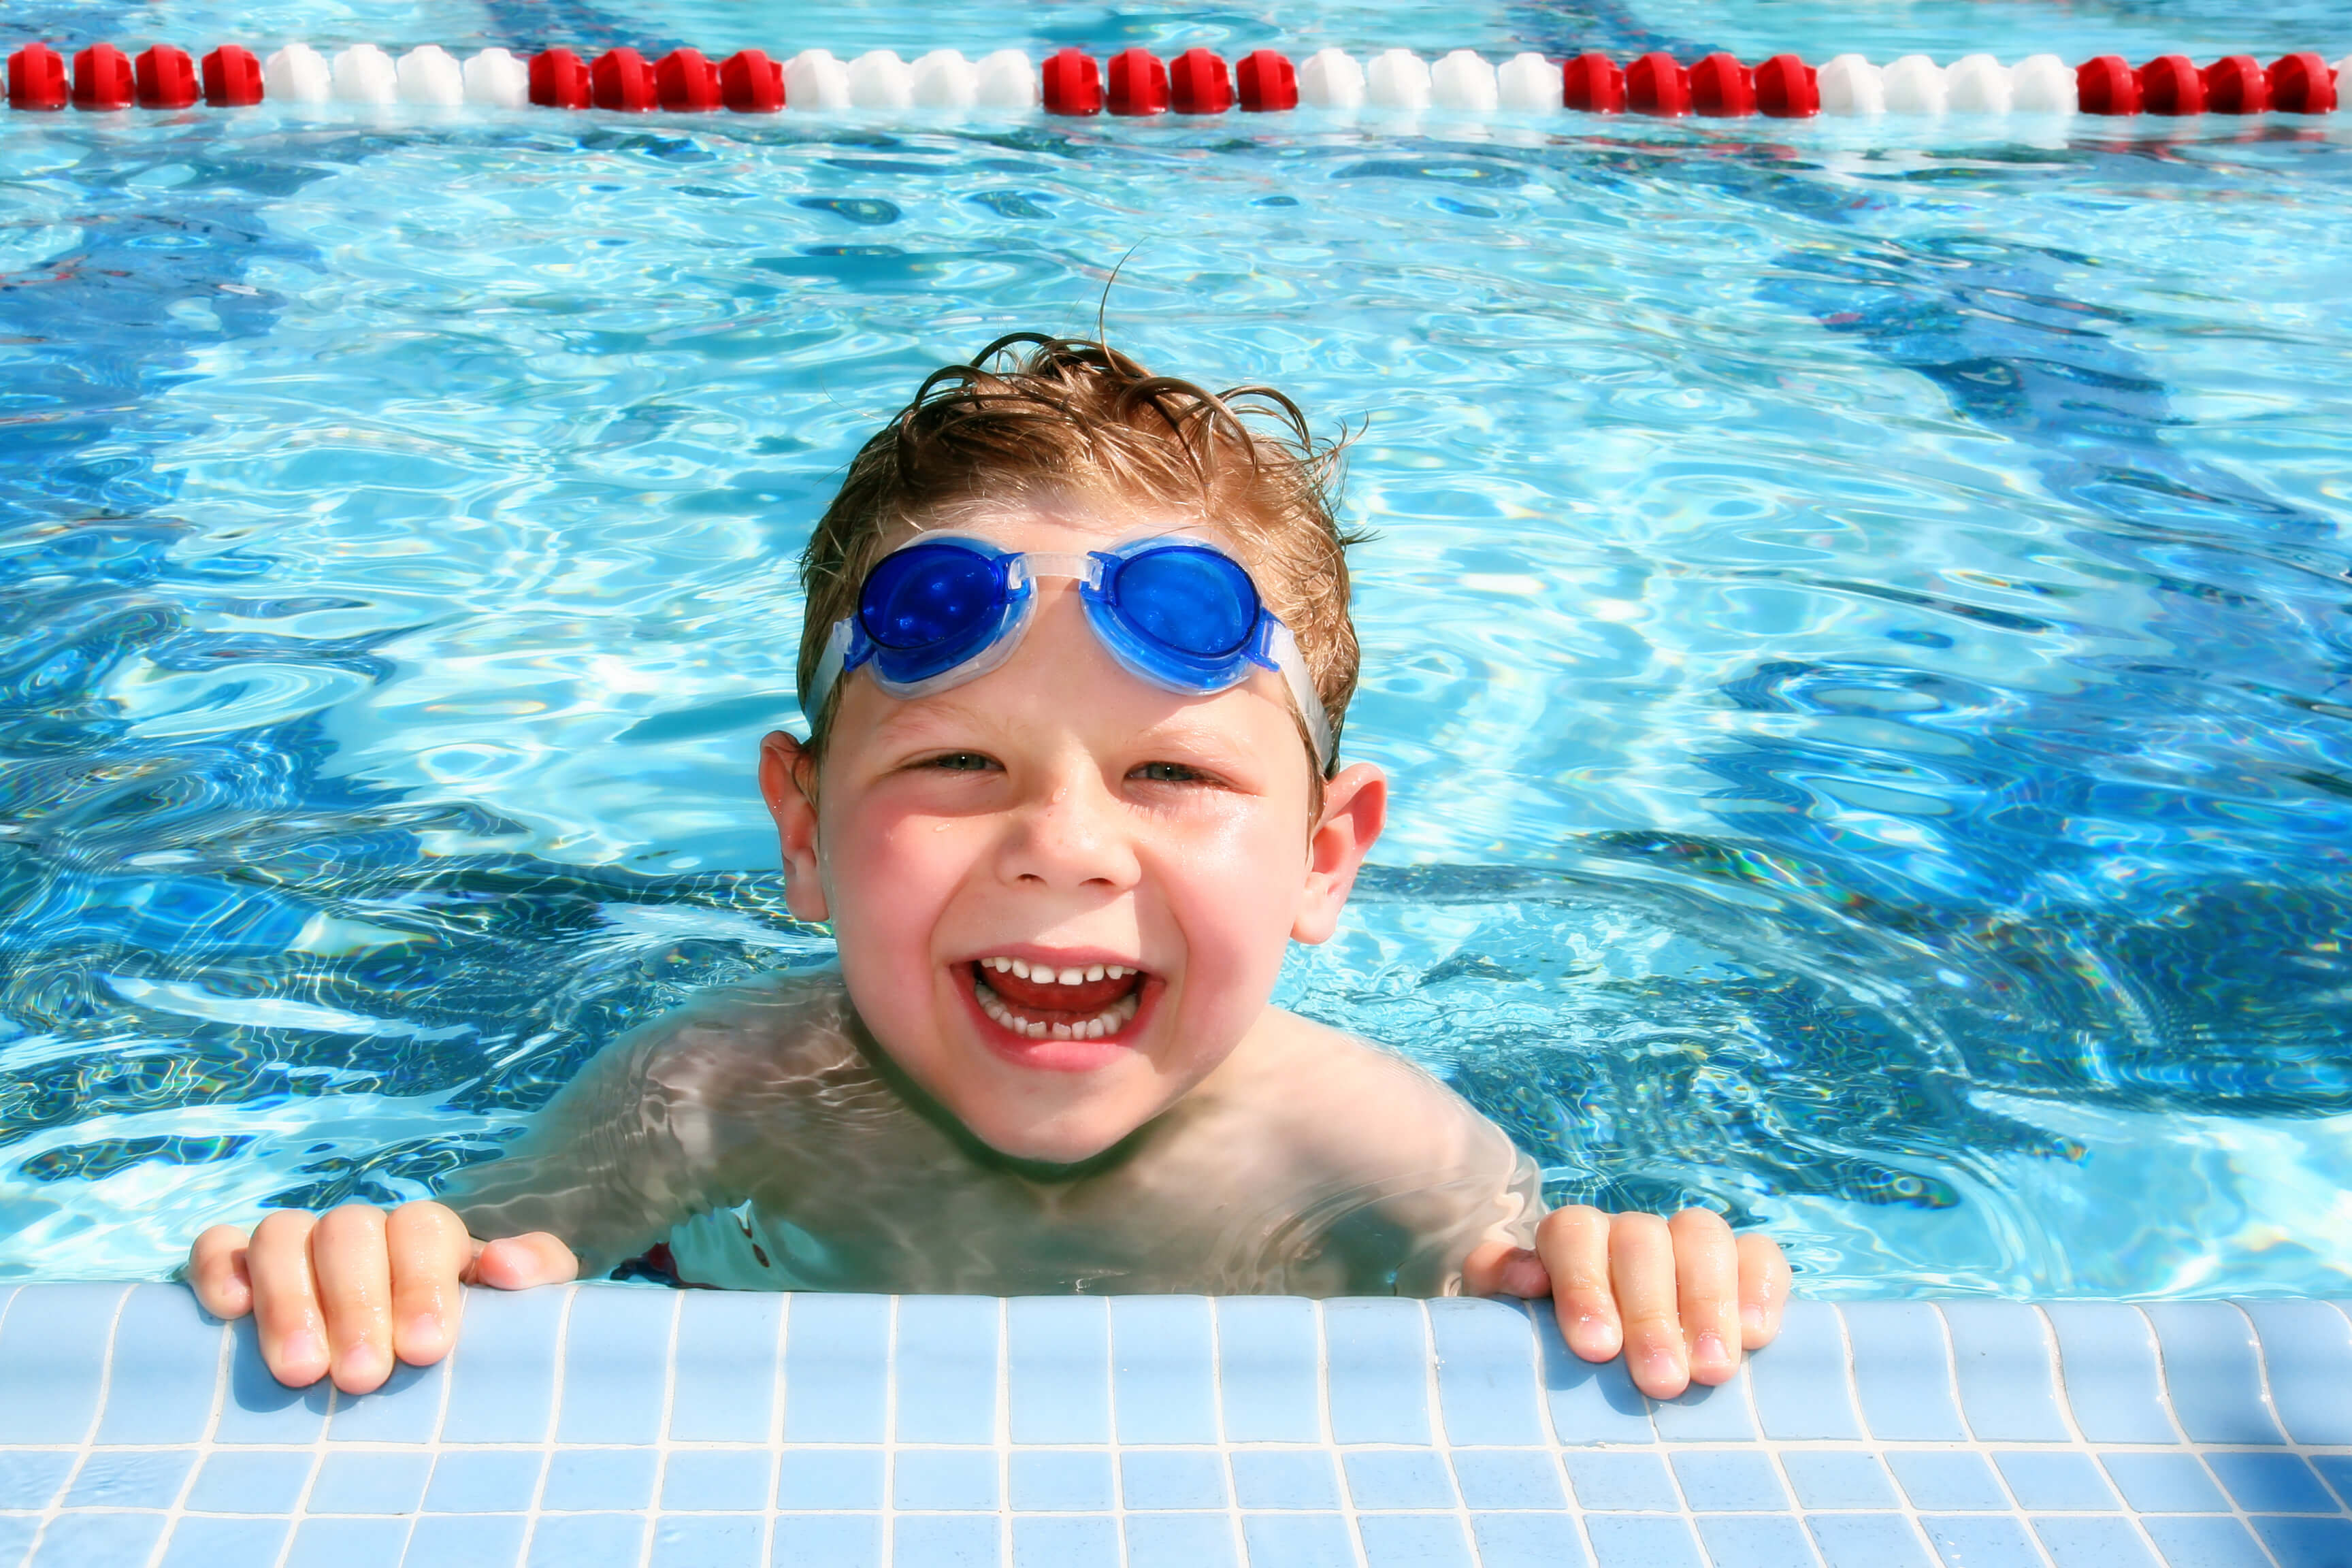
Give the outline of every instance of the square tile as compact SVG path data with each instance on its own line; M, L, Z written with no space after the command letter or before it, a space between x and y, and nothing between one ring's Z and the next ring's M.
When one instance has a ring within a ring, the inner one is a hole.
M92 1450L76 1473L66 1499L66 1507L168 1508L177 1501L194 1460L194 1450L178 1448L156 1450ZM47 1497L27 1504L8 1500L12 1489L7 1479L8 1458L0 1455L0 1507L47 1507ZM70 1462L71 1455L53 1455L60 1470ZM54 1491L54 1484L43 1490Z
M1453 1509L1457 1502L1444 1463L1434 1451L1409 1450L1359 1450L1347 1453L1342 1459L1350 1500L1357 1510Z
M210 1518L188 1516L182 1519L167 1541L160 1568L220 1568L224 1564L274 1563L287 1538L289 1524L285 1518Z
M2296 1442L2306 1445L2352 1445L2352 1401L2343 1392L2352 1388L2352 1318L2323 1301L2274 1300L2240 1302L2239 1306L2253 1322L2263 1351L2268 1393L2283 1426Z
M893 1457L892 1507L901 1510L993 1510L999 1506L998 1457L994 1451L979 1449L900 1449Z
M46 1510L51 1505L73 1472L77 1455L71 1451L11 1450L0 1448L0 1509L25 1510Z
M1213 1301L1220 1397L1227 1442L1309 1442L1320 1439L1322 1426L1319 1373L1321 1352L1317 1306L1312 1301L1274 1297L1226 1297Z
M0 1326L0 1445L80 1444L91 1434L116 1317L128 1293L123 1285L58 1285L24 1290L13 1298ZM214 1363L160 1369L185 1384L201 1378L208 1405L214 1378Z
M1696 1526L1713 1568L1819 1568L1817 1556L1794 1516L1768 1514L1749 1515L1714 1515L1697 1520Z
M521 1515L426 1515L415 1520L403 1561L404 1568L513 1568L520 1554L528 1521Z
M1118 1522L1110 1517L1015 1517L1012 1523L1013 1568L1120 1568L1121 1559Z
M2139 1521L2169 1568L2273 1568L2272 1561L2242 1522L2233 1516L2149 1516Z
M202 1512L256 1514L289 1514L302 1493L313 1467L313 1456L307 1452L215 1450L206 1458L187 1496L186 1508Z
M1675 1398L1652 1402L1651 1416L1660 1440L1673 1442L1749 1442L1757 1438L1756 1427L1748 1407L1748 1381L1743 1374L1727 1383L1713 1386L1695 1384Z
M1689 1507L1698 1512L1785 1510L1790 1504L1767 1454L1761 1450L1682 1450L1673 1455L1673 1467Z
M2254 1517L2251 1521L2260 1540L2266 1545L2282 1568L2339 1568L2352 1561L2352 1521L2340 1517L2325 1519L2267 1515Z
M650 1521L642 1513L566 1513L542 1516L532 1529L528 1549L527 1568L638 1568L645 1553L645 1536Z
M2145 1514L2231 1511L2231 1506L2215 1481L2193 1454L2179 1451L2148 1453L2105 1452L2099 1458L2131 1510Z
M661 1482L661 1508L667 1511L709 1511L746 1512L764 1510L772 1495L773 1458L767 1449L673 1449L669 1452Z
M1808 1515L1806 1523L1826 1568L1933 1568L1927 1549L1908 1517L1896 1512Z
M334 1443L431 1443L441 1422L448 1363L445 1361L426 1368L398 1363L380 1389L364 1396L341 1396L329 1419L328 1436Z
M1869 1434L1882 1441L1965 1441L1969 1437L1955 1402L1955 1379L1943 1321L1931 1302L1890 1300L1853 1304L1841 1310L1852 1355L1855 1386Z
M1119 1466L1123 1506L1129 1510L1223 1509L1230 1505L1222 1454L1212 1450L1129 1451L1120 1456Z
M2336 1512L2338 1503L2310 1466L2294 1454L2208 1450L2203 1455L2205 1461L2240 1507L2248 1513Z
M418 1510L433 1469L433 1454L423 1451L330 1451L322 1460L305 1506L310 1514L406 1514Z
M1529 1316L1518 1306L1494 1300L1455 1297L1433 1300L1423 1303L1433 1340L1442 1421L1449 1443L1479 1446L1526 1446L1546 1441L1538 1411L1538 1357Z
M1339 1514L1297 1512L1244 1515L1242 1531L1251 1568L1356 1568L1355 1544L1344 1518Z
M2352 1508L2352 1454L2312 1456L2311 1462L2347 1507Z
M804 1568L820 1563L824 1568L877 1568L881 1559L882 1529L878 1513L810 1514L782 1513L774 1520L770 1563L775 1568Z
M678 1321L672 1359L669 1436L675 1441L765 1444L770 1438L778 1384L783 1295L771 1292L697 1290L678 1292Z
M1901 1505L1882 1461L1875 1454L1847 1451L1783 1449L1779 1457L1801 1506L1808 1510L1895 1510Z
M803 1447L787 1447L781 1456L777 1479L776 1507L784 1511L860 1510L879 1510L883 1507L885 1455L878 1449Z
M1572 1516L1554 1516L1528 1513L1480 1513L1472 1517L1471 1524L1481 1568L1588 1568L1588 1560Z
M1111 1440L1109 1398L1110 1358L1108 1302L1101 1298L1018 1298L1008 1302L1006 1321L1011 1436L1014 1443L1046 1445L1103 1445Z
M544 1511L604 1512L645 1510L651 1505L659 1452L656 1448L558 1448L551 1454L538 1507Z
M1238 1568L1233 1519L1224 1513L1171 1513L1129 1512L1122 1520L1129 1568Z
M442 1451L436 1458L424 1505L426 1512L466 1513L520 1511L532 1508L546 1455L539 1451L462 1450Z
M449 1389L439 1438L446 1443L541 1443L549 1439L557 1373L556 1350L571 1293L562 1289L508 1291L469 1288L465 1293L462 1332L448 1363Z
M896 1440L904 1444L988 1444L995 1439L1003 1306L994 1298L909 1296L898 1300L896 1323Z
M2059 1342L2065 1399L2084 1436L2093 1443L2165 1444L2179 1442L2180 1436L2164 1408L2161 1369L2153 1328L2137 1308L2124 1303L2061 1301L2042 1306Z
M1455 1479L1466 1507L1483 1510L1564 1510L1568 1505L1557 1458L1549 1451L1523 1449L1455 1449L1450 1455Z
M995 1516L900 1514L892 1524L892 1568L995 1568L1002 1561L1000 1526Z
M1947 1568L2009 1568L2034 1563L2037 1553L2021 1521L2011 1514L1922 1516L1921 1524Z
M563 1384L568 1395L562 1403L557 1441L570 1444L652 1444L659 1441L667 1380L670 1345L680 1290L617 1285L586 1285L574 1290L565 1330Z
M1654 1439L1650 1402L1633 1384L1621 1357L1599 1363L1586 1363L1570 1351L1560 1335L1551 1303L1542 1300L1529 1304L1541 1360L1541 1373L1549 1423L1556 1440L1566 1446L1646 1443Z
M1897 1451L1887 1454L1887 1462L1914 1507L1921 1511L2006 1510L2011 1506L2007 1494L1982 1455L1968 1451Z
M1570 1450L1563 1458L1578 1501L1584 1509L1595 1510L1681 1511L1681 1500L1669 1478L1665 1463L1658 1455L1643 1453L1582 1452Z
M132 1286L122 1304L110 1351L110 1394L95 1440L101 1445L156 1445L201 1442L209 1426L226 1331L198 1308L192 1292L183 1285Z
M1344 1298L1321 1303L1331 1440L1342 1444L1427 1444L1432 1440L1426 1397L1429 1350L1425 1315L1420 1301L1402 1299Z
M2090 1456L2070 1450L2046 1451L2021 1450L1996 1453L1993 1459L2020 1506L2031 1511L2061 1510L2114 1510L2120 1504Z
M1325 1449L1297 1450L1236 1450L1228 1455L1238 1505L1246 1510L1335 1510L1341 1507L1331 1454Z
M110 1568L115 1564L145 1563L163 1532L167 1516L162 1513L101 1512L61 1512L52 1518L28 1568Z
M767 1521L762 1514L709 1514L663 1515L656 1521L650 1568L761 1568Z
M1705 1568L1688 1521L1681 1517L1664 1518L1617 1515L1588 1518L1585 1521L1599 1568Z
M1115 1507L1110 1453L1101 1449L1058 1450L1024 1449L1011 1454L1009 1470L1011 1507L1018 1512L1106 1511Z
M42 1524L38 1516L0 1513L0 1563L21 1564ZM5 1290L14 1290L15 1287L0 1288L0 1309L5 1309Z
M2051 1516L2033 1519L2032 1525L2056 1568L2161 1568L2130 1523L2120 1517L2084 1517Z
M1118 1441L1123 1445L1214 1443L1219 1437L1211 1302L1197 1296L1123 1296L1110 1300L1110 1329Z
M1746 1372L1758 1420L1766 1437L1784 1440L1856 1440L1864 1435L1853 1401L1849 1359L1841 1316L1832 1304L1794 1299L1786 1304L1782 1328L1769 1353L1748 1362Z
M1368 1568L1477 1568L1463 1519L1450 1513L1360 1513L1356 1521Z
M1979 1441L2064 1443L2073 1438L2057 1404L2058 1376L2055 1350L2045 1321L2033 1306L2017 1301L1953 1300L1936 1303L1950 1337L1960 1400L1969 1428Z
M282 1568L399 1568L410 1533L411 1521L404 1518L307 1518L299 1523Z
M891 1303L887 1297L802 1292L793 1295L785 1316L784 1436L788 1444L879 1442L885 1436Z

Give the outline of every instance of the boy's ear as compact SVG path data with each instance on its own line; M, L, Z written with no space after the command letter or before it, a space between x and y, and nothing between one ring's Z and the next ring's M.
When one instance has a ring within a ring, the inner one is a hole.
M1324 942L1332 935L1358 870L1384 826L1387 792L1385 775L1372 763L1357 763L1343 770L1325 785L1323 811L1309 839L1307 871L1291 932L1293 939L1309 944Z
M820 923L829 918L829 907L820 876L816 845L817 815L814 794L815 763L802 742L782 731L768 733L762 741L760 776L761 793L776 824L787 881L786 900L790 911L800 920Z

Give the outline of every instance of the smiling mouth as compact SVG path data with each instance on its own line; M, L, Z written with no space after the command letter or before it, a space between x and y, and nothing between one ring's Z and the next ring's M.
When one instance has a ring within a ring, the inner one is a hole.
M1139 969L1110 963L1059 968L1002 956L982 958L971 963L974 996L982 1013L1010 1033L1034 1039L1090 1040L1115 1037L1133 1021L1139 1009L1146 976Z

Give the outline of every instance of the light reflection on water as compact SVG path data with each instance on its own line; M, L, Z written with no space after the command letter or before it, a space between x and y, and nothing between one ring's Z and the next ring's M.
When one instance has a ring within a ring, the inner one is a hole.
M2352 996L2341 849L2352 823L2343 540L2352 408L2344 142L2279 127L1898 139L1854 126L1492 128L698 125L519 119L459 129L341 122L19 130L0 139L10 423L1 489L0 1277L156 1273L200 1222L245 1205L413 1193L499 1142L592 1048L700 985L825 952L784 916L750 773L757 734L792 716L793 557L840 463L925 371L1016 326L1089 329L1113 264L1112 332L1151 364L1214 382L1273 380L1327 421L1370 419L1353 457L1367 679L1348 742L1396 777L1399 819L1340 941L1294 957L1283 999L1439 1065L1549 1163L1558 1193L1654 1204L1701 1196L1777 1227L1822 1290L2343 1293L2352 1265Z

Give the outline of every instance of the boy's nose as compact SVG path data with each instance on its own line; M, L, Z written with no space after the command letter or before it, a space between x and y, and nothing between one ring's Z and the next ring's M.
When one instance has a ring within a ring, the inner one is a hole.
M1133 847L1122 830L1123 813L1091 769L1071 768L1040 783L1040 787L1020 813L1006 849L1007 879L1065 890L1090 887L1114 891L1133 885L1139 871Z

